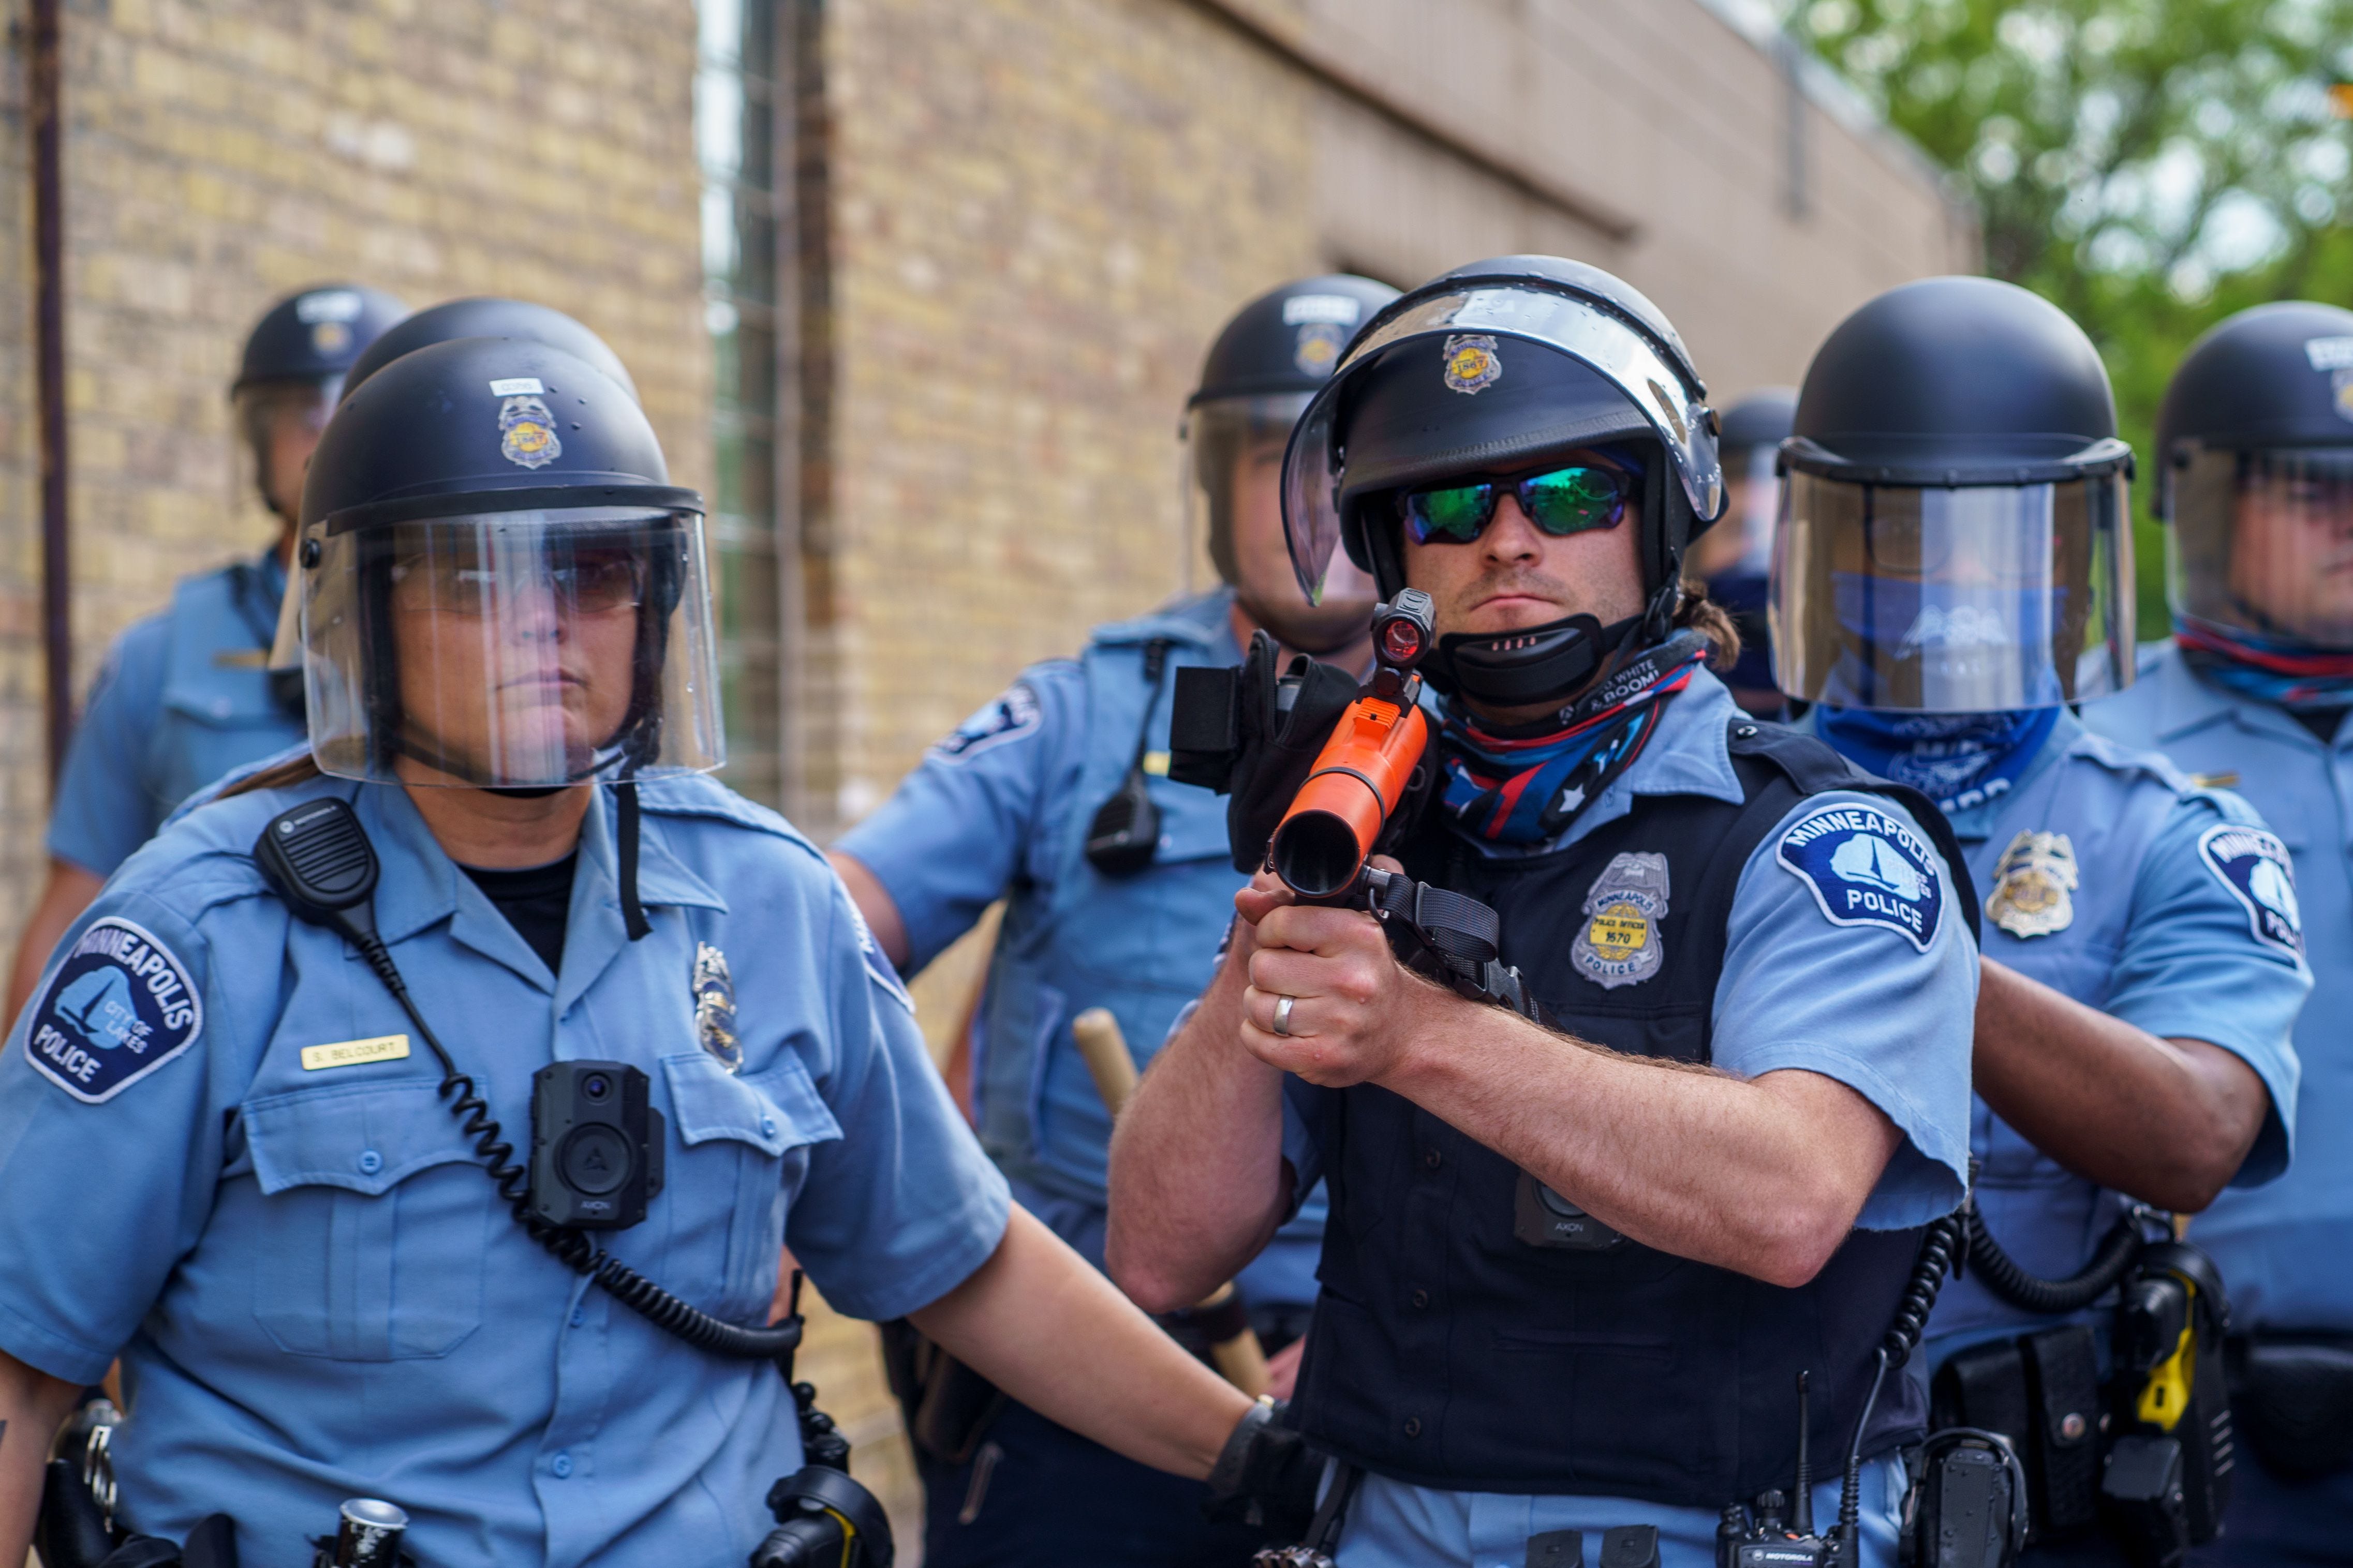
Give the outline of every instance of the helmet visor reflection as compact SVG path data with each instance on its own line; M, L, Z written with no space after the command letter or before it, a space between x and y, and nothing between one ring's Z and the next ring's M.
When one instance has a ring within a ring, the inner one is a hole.
M1793 697L1846 707L1933 712L1984 712L2052 706L2120 689L2132 677L2131 554L2122 475L2014 487L1919 488L1856 483L1799 471L1788 475L1775 546L1770 617L1777 683Z
M2196 449L2173 471L2168 560L2168 598L2175 616L2232 634L2330 652L2353 651L2353 447L2240 451Z

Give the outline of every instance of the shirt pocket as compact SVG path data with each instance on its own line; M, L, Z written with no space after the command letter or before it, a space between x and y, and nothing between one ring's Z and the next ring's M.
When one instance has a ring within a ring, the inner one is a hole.
M664 1283L694 1300L694 1281L716 1276L723 1281L717 1315L743 1322L765 1311L775 1293L786 1211L807 1174L811 1146L844 1136L798 1056L787 1047L768 1068L739 1077L702 1049L663 1057L660 1063L671 1100L673 1130L682 1150L665 1175L664 1201L670 1206L669 1262L681 1272Z
M272 1235L253 1265L254 1316L277 1346L288 1353L363 1363L439 1356L455 1349L480 1324L485 1257L497 1205L494 1185L431 1082L398 1082L298 1090L262 1098L243 1107L241 1118Z

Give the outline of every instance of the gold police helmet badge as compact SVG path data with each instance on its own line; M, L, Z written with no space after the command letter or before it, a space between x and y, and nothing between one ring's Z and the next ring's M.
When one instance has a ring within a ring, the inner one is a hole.
M2353 422L2353 368L2339 368L2331 374L2334 409L2340 416Z
M1302 324L1295 331L1293 363L1303 374L1320 376L1329 375L1345 345L1346 336L1340 325L1320 321Z
M1448 336L1443 342L1444 383L1451 391L1472 396L1499 379L1503 372L1496 338L1487 334L1456 334Z
M543 468L561 456L563 448L555 430L555 421L543 399L541 384L534 378L513 378L491 383L491 391L503 397L499 415L502 456L519 466L532 469Z
M698 942L691 987L698 1037L703 1048L732 1072L739 1071L744 1059L736 1029L735 998L729 964L723 952L708 942Z
M2079 871L2070 839L2063 834L2021 830L2008 845L1995 866L1993 889L1985 902L1985 912L1999 929L2022 940L2063 931L2073 921L2072 892L2079 884Z
M1667 913L1670 885L1668 862L1662 853L1630 852L1616 854L1592 885L1582 906L1588 919L1572 944L1572 963L1588 979L1608 990L1638 984L1659 973L1664 956L1658 922Z
M353 339L351 329L343 321L324 320L311 326L310 332L313 352L322 358L332 359L343 353L351 345Z

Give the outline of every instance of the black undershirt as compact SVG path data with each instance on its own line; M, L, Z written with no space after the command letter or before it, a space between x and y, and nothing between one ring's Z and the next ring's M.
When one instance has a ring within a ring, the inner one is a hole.
M2288 709L2289 713L2312 732L2324 747L2332 746L2348 709L2344 706L2316 709Z
M567 929L568 910L577 857L577 850L544 866L514 870L460 866L554 973L558 973Z

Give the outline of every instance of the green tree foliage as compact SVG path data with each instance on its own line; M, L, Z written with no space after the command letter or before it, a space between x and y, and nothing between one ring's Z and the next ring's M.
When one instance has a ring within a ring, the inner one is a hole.
M2143 457L2143 498L2147 497L2151 429L2167 379L2187 346L2209 326L2247 305L2292 297L2353 305L2353 162L2347 118L2353 95L2330 90L2353 74L2353 0L1788 0L1788 29L1859 88L1976 199L1983 219L1987 271L2049 297L2082 323L2104 353L2116 384L2124 434ZM2143 637L2164 632L2160 541L2143 507L2138 555Z

